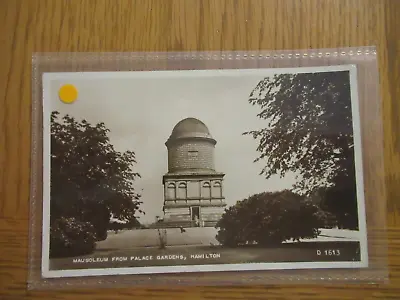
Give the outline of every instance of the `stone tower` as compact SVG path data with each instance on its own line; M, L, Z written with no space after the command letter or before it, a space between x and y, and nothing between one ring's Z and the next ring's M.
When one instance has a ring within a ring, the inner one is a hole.
M220 218L226 205L223 193L223 179L225 174L215 171L214 164L214 149L217 142L212 137L206 125L198 119L192 118L186 118L178 123L174 128L169 138L165 144L168 151L168 173L163 176L164 196L164 224L170 227L176 227L180 226L187 227L203 227L214 226Z

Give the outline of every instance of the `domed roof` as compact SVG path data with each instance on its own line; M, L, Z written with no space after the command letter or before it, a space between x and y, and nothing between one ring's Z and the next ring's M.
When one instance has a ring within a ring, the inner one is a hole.
M172 132L173 137L174 136L178 136L182 134L192 133L196 133L209 134L209 131L206 125L201 121L195 118L186 118L177 123Z
M195 137L212 139L212 137L206 125L201 121L195 118L190 117L184 119L177 123L173 129L170 137L169 140L173 140L183 138L191 138Z

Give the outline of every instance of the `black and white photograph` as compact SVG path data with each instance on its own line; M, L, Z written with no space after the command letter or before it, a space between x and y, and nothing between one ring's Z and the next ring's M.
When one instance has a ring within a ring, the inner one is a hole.
M359 110L357 87L357 68L351 64L334 66L258 69L183 70L115 72L72 72L43 74L43 134L44 146L42 275L47 278L128 274L160 274L164 273L368 267L368 261Z

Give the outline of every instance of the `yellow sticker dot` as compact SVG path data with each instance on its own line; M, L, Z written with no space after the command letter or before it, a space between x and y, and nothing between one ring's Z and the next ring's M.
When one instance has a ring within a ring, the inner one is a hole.
M65 103L73 103L77 98L78 93L76 87L70 84L66 84L60 88L59 93L60 100L64 102Z

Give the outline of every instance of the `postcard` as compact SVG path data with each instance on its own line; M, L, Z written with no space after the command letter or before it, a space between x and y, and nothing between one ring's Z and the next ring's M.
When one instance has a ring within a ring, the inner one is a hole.
M362 154L357 86L357 68L353 65L290 68L144 71L120 72L72 72L43 74L43 212L42 275L47 278L134 274L160 274L165 273L334 268L362 268L368 266L368 259L363 180Z

